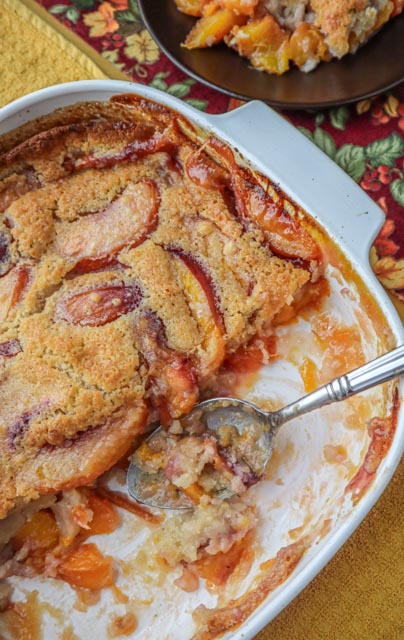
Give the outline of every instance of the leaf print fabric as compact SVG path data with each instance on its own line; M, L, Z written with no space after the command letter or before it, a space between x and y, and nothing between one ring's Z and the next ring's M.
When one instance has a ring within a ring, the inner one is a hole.
M385 287L404 302L404 84L393 91L376 99L364 99L352 105L343 105L315 113L283 110L282 114L326 154L331 158L381 206L386 216L386 222L372 248L371 263L376 275ZM143 25L137 0L65 0L61 3L54 0L36 0L60 21L80 36L104 57L136 81L147 84L184 100L196 108L213 113L221 113L241 105L240 101L209 88L188 77L166 58Z

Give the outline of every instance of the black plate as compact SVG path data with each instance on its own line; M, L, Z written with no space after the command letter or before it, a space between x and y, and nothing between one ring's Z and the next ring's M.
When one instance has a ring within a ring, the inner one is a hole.
M139 0L142 17L148 29L165 54L179 67L188 74L207 85L244 100L259 99L277 107L296 108L318 108L351 102L375 95L393 87L404 80L404 14L393 19L386 25L354 55L347 55L343 59L320 64L315 70L307 74L294 68L282 76L269 75L253 68L235 52L224 45L219 45L210 49L190 51L180 46L195 22L194 18L182 14L176 7L174 0Z

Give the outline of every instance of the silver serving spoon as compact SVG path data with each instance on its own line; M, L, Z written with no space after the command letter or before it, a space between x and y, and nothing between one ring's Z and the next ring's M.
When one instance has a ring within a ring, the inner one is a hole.
M250 471L250 479L246 479L247 486L258 481L262 475L270 459L273 439L280 427L290 420L324 406L344 399L399 376L404 372L404 344L378 358L334 380L281 409L271 412L263 411L250 402L233 398L216 398L207 400L196 405L190 413L181 419L186 431L178 435L172 434L171 438L181 438L188 434L188 427L192 428L193 422L198 425L197 432L220 432L221 428L235 427L240 435L254 434L249 446L248 455L243 458L242 463ZM172 490L169 496L163 489L163 484L168 482L164 475L146 473L132 461L127 471L127 487L130 495L138 501L149 506L167 509L190 509L194 505L180 490ZM166 433L159 427L151 433L147 440L148 444L153 444ZM237 491L223 490L215 495L222 498L228 497Z

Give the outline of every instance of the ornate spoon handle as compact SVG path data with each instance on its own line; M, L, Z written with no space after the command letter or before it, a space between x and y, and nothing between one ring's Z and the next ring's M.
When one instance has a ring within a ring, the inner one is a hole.
M399 376L404 372L404 344L395 349L348 373L335 379L323 386L281 409L267 414L269 425L274 432L287 421L321 407L344 399Z

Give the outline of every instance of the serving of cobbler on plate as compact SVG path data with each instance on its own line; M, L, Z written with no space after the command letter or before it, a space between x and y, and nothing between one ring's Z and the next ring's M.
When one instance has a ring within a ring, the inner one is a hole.
M274 388L288 378L292 395L298 388L296 377L284 368L293 364L306 391L366 360L381 315L365 291L353 294L338 269L342 264L353 283L356 279L320 228L276 186L238 161L235 152L216 138L207 136L203 142L182 117L154 103L122 94L105 103L81 103L56 111L3 136L0 143L0 556L1 635L12 639L23 624L32 638L75 637L156 637L159 613L165 617L168 638L211 639L242 623L266 596L287 578L317 536L327 533L334 503L320 481L317 499L324 502L323 517L309 533L298 520L284 539L270 519L284 500L282 465L297 472L294 447L304 446L292 428L286 429L262 483L221 501L204 491L220 466L220 453L199 441L177 443L173 434L162 439L163 453L172 455L171 472L193 507L189 511L167 515L129 500L124 487L124 471L135 448L156 422L175 433L176 422L200 400L214 395L248 395L268 409L285 400L270 398L261 388L266 375ZM342 431L335 430L336 441L312 445L357 498L365 491L393 436L394 418L373 418L369 403L359 397L346 404ZM312 509L314 485L297 498L301 510ZM280 492L262 511L262 493L269 482ZM273 532L265 560L260 536L269 525ZM142 446L149 464L158 464L159 453ZM374 390L374 408L387 398ZM390 340L380 332L377 349ZM220 437L232 439L231 428ZM70 608L70 622L61 613Z
M285 73L293 64L306 73L313 70L320 62L342 57L349 53L353 53L388 21L403 11L403 4L400 0L218 0L175 0L178 9L184 13L199 18L184 42L184 46L189 49L206 48L223 41L242 56L247 58L252 66L266 72L279 75Z

